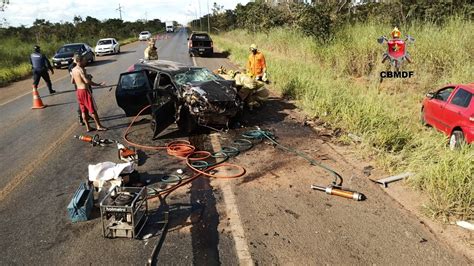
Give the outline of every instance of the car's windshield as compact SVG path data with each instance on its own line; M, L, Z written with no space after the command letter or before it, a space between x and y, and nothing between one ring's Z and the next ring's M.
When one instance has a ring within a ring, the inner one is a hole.
M221 78L205 68L193 68L183 73L181 73L175 74L174 78L175 78L176 83L180 85L184 85L190 83L196 83L210 81L216 80L220 80Z
M149 34L149 32L145 31L140 33L141 35L145 35Z
M58 53L70 53L79 52L82 46L83 45L66 45L68 46L64 46L58 50Z
M107 45L112 44L112 40L108 39L110 40L99 40L97 44L98 45Z

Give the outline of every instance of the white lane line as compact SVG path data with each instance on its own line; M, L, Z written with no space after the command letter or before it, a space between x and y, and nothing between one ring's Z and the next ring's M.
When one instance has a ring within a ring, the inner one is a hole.
M227 216L230 220L230 226L232 235L235 245L237 256L239 260L239 265L251 266L255 265L253 261L250 254L249 249L245 235L245 232L241 220L236 201L235 194L229 180L224 180L224 182L217 182L222 192ZM214 151L221 151L222 149L219 139L218 134L210 134L211 144ZM197 65L195 57L191 57L195 67Z
M233 187L229 180L225 180L221 181L216 181L218 185L222 191L225 205L225 209L228 217L231 231L234 241L237 255L239 261L239 265L244 265L253 266L254 263L250 254L249 249L245 235L245 233L240 217ZM222 149L219 139L219 134L215 133L210 135L211 140L211 144L215 152L223 150Z

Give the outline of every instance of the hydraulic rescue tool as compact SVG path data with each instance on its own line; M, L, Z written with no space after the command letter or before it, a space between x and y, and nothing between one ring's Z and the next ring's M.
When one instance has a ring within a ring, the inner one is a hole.
M322 191L330 195L334 195L346 198L352 199L357 201L361 201L365 199L365 196L361 193L353 191L345 190L340 187L331 186L325 187L315 185L311 185L311 189Z
M331 195L335 195L359 201L365 200L366 198L363 194L358 192L346 190L342 188L343 179L341 175L334 170L322 163L311 158L311 157L304 153L295 149L285 146L279 143L271 132L261 129L257 126L257 130L250 131L244 134L243 136L250 139L266 139L276 146L285 151L293 153L309 162L311 165L320 167L329 173L335 178L331 186L325 187L315 185L311 185L311 188L317 190L325 192Z
M103 139L97 134L93 136L85 135L75 135L74 138L76 138L82 141L86 142L91 143L92 146L105 146L110 144L117 143L117 141L109 139Z

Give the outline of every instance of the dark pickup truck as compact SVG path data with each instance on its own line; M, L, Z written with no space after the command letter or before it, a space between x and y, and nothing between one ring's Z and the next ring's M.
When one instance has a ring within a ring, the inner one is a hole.
M189 52L190 56L202 55L207 56L212 56L213 54L213 42L210 36L206 33L198 33L192 32L188 39L188 44Z

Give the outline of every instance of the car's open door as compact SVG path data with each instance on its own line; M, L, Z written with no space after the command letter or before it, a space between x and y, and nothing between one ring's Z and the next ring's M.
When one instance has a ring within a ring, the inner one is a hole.
M155 89L153 90L153 94L149 99L153 102L152 107L153 125L152 123L153 133L153 138L155 138L165 129L176 121L176 96L172 92L174 88L169 77L165 74L160 74L159 78L156 80Z
M149 99L149 95L151 92L151 88L148 77L146 71L142 70L140 71L122 73L120 76L119 82L116 89L116 97L117 105L125 111L126 116L133 116L138 114L142 109L150 104ZM141 114L151 114L150 108Z

